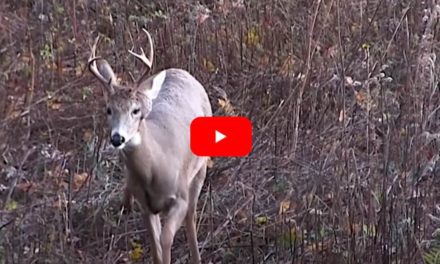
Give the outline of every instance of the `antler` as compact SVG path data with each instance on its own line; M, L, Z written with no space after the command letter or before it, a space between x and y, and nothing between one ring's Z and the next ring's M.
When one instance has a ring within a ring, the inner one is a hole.
M105 85L114 84L117 82L112 78L106 79L101 73L98 68L97 62L95 61L102 60L106 65L104 66L109 66L106 60L96 56L96 50L98 42L99 42L100 36L98 35L92 47L91 48L91 54L88 60L88 67L91 73L100 81Z
M152 38L150 34L147 30L143 28L143 30L146 34L147 35L150 48L149 55L147 59L146 55L141 47L141 52L142 53L138 54L132 51L134 50L129 50L129 53L136 57L138 59L142 61L147 67L147 68L140 78L138 80L138 84L140 83L149 72L151 70L153 61L154 51Z

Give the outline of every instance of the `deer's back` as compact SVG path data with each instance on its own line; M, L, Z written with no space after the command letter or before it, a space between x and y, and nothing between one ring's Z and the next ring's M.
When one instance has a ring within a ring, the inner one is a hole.
M211 106L206 91L199 81L198 81L185 70L172 68L166 70L166 77L157 98L153 101L152 110L148 116L146 121L150 128L155 129L152 131L165 151L169 150L175 153L182 151L184 156L189 150L189 133L190 125L193 119L200 116L212 116Z

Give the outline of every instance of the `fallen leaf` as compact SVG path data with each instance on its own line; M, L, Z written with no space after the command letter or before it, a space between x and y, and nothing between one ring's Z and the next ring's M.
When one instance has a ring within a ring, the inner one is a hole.
M343 122L346 118L346 116L343 109L342 111L341 109L338 120L339 122Z
M58 65L54 62L50 63L47 63L46 66L49 70L53 70L54 71L58 70Z
M20 191L27 192L31 189L33 185L32 182L25 182L21 183L18 183L16 186L16 188L20 190Z
M328 57L332 58L336 57L338 49L336 45L329 47L327 51L327 53Z
M256 27L252 27L247 33L245 37L245 41L246 45L251 46L257 46L259 43L260 45L261 39L259 33Z
M11 211L17 209L18 205L18 204L14 199L13 201L12 199L8 201L5 206L5 210L7 211Z
M350 86L352 86L354 82L352 78L353 77L347 76L345 78L346 85L347 84Z
M7 106L5 110L5 117L8 119L13 119L17 117L21 114L21 111L17 108L19 108L19 103L17 99L11 99L9 104L7 104Z
M83 73L84 66L83 63L78 63L75 68L75 75L78 77L82 75Z
M289 200L285 200L280 203L279 212L280 215L285 213L289 210L291 202Z
M208 13L201 13L203 14L199 14L197 18L197 20L198 24L202 24L204 22L210 17Z
M258 66L262 69L267 69L269 66L270 61L271 63L270 57L267 55L262 55L259 60Z
M268 223L268 217L266 216L258 216L256 219L256 223L259 225L264 225Z
M78 190L84 185L88 178L88 174L87 172L83 172L83 173L74 174L73 181L73 188L76 192Z
M243 208L239 209L236 213L236 219L238 219L237 222L239 224L245 224L248 220L248 211Z
M52 207L60 210L61 209L63 208L63 204L61 200L58 199L56 200L52 203Z
M407 130L405 128L401 128L399 132L401 137L403 137L407 135Z
M240 217L237 223L240 224L247 223L245 222L249 219L247 217L243 216L238 216Z
M59 101L60 100L54 99L50 99L52 100L48 100L47 103L48 108L52 109L53 110L58 110L60 109L62 105Z
M365 93L361 91L357 92L355 90L355 95L356 101L358 104L362 106L366 99L366 97Z
M363 235L366 235L374 237L376 234L376 230L375 225L369 224L371 225L364 224L362 230L363 228Z
M221 99L219 97L218 102L218 104L223 111L227 114L230 115L234 115L234 109L232 105L229 100L225 99L227 100Z
M28 55L22 55L21 60L22 58L22 62L27 63L27 64L30 63L31 59Z
M295 63L293 56L289 55L283 62L280 69L280 73L284 76L286 77L287 76L291 73L292 73Z
M141 261L141 259L143 255L143 249L141 244L135 242L131 242L133 249L129 252L129 256L130 258L133 262L137 262Z
M371 46L371 45L367 43L363 43L362 45L362 49L367 50L369 50Z
M8 112L6 116L6 119L14 119L20 116L21 115L21 111L17 110L13 110L15 111Z
M312 215L322 215L323 213L321 210L313 208L312 207L309 211L309 214Z
M85 129L84 134L83 132L83 136L82 138L84 142L90 142L92 140L93 136L92 130L90 129Z
M217 69L213 63L209 60L205 58L203 58L203 64L206 70L210 73L215 73L213 72L217 71Z
M315 252L319 250L321 250L325 251L329 249L327 248L331 248L332 242L333 241L329 239L325 239L327 240L320 241L317 243L311 243L307 246L305 247L305 251L308 252Z
M355 95L356 103L363 109L369 111L371 108L372 103L371 96L369 96L363 91L356 92L355 90Z

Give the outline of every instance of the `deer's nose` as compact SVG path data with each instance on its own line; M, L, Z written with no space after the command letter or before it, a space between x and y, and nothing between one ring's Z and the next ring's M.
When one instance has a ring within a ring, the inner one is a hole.
M125 142L125 138L118 133L116 133L111 136L111 142L114 147L118 147L124 143Z

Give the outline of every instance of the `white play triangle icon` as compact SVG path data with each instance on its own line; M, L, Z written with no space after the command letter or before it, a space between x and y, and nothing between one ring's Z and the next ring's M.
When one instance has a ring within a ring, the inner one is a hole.
M215 143L217 143L222 140L226 138L226 136L218 131L216 129L215 134Z

